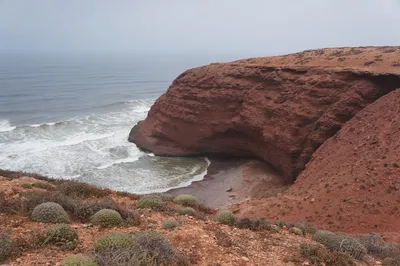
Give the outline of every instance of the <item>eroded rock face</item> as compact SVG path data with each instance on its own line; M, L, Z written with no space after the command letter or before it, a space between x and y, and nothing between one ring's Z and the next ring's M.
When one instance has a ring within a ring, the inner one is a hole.
M337 134L328 140L313 154L312 158L294 184L287 191L275 197L244 203L236 209L243 216L259 216L274 220L281 219L288 222L308 221L319 228L337 231L355 233L365 233L376 232L383 233L385 238L395 241L400 241L400 211L399 207L400 199L400 88L380 98L361 111L343 126Z
M352 48L317 50L284 56L243 60L230 63L213 64L186 71L175 80L166 93L159 98L150 110L147 118L132 129L128 139L140 147L153 152L157 155L180 156L203 155L222 155L259 158L271 164L285 177L288 182L292 182L303 169L317 148L335 133L359 111L382 96L400 86L400 69L395 65L400 55L399 48ZM377 58L381 59L371 64L370 61Z

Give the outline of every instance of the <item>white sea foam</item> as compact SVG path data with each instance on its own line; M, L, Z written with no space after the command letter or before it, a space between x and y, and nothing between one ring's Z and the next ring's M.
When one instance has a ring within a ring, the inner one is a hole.
M0 120L0 132L5 132L14 130L16 128L15 126L11 126L8 120Z
M86 115L61 121L12 127L6 120L0 120L0 169L20 170L68 179L76 179L86 182L121 190L140 193L153 191L164 191L174 187L181 187L202 179L206 173L205 163L201 159L193 161L193 165L184 161L176 160L177 164L169 161L167 167L162 164L169 160L160 158L151 153L146 153L140 150L133 144L126 141L132 125L145 118L153 101L129 101L119 105L121 109L117 111Z

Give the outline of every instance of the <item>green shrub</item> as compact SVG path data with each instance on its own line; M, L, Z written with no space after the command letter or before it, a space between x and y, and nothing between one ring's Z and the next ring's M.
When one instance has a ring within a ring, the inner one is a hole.
M348 254L354 258L359 259L368 252L367 251L366 248L356 239L348 236L336 234L328 231L319 231L314 234L313 239L318 242L322 244L332 251L342 252Z
M172 219L166 219L168 220L164 220L163 223L163 228L165 229L169 229L174 228L179 226L179 224L176 220Z
M281 228L288 226L287 225L284 221L280 220L278 221L276 221L275 224L276 225Z
M315 234L317 230L314 227L314 226L308 223L295 223L294 226L295 227L299 228L303 233L303 235L310 234L308 235L312 235Z
M124 191L116 191L116 195L122 197L127 197L132 200L136 200L140 197L138 195Z
M78 254L80 255L71 255L67 257L62 261L61 260L60 266L98 266L98 265L94 260L89 257L82 255Z
M110 195L111 191L107 189L102 188L91 185L85 183L72 180L67 180L69 181L64 181L60 184L58 186L58 190L62 193L69 196L86 197L92 197L102 198L107 196Z
M159 197L155 196L144 196L146 197L142 197L138 202L138 208L149 208L155 210L164 210L166 206L165 202Z
M360 236L358 239L362 245L366 248L368 253L378 257L381 258L391 257L396 250L396 248L391 244L385 242L383 238L379 235L375 233L369 233L371 234Z
M64 209L64 210L68 212L73 213L76 208L80 205L80 202L75 199L56 191L50 191L37 190L33 191L25 191L21 193L22 198L20 206L17 212L27 215L31 215L32 210L38 205L42 204L40 203L52 202L60 204Z
M45 236L46 238L44 242L46 244L54 244L70 250L75 249L78 243L78 235L77 231L66 224L56 224L51 227L45 232Z
M197 199L193 196L188 194L183 194L174 198L174 203L181 205L190 207L194 207L198 205L199 204Z
M189 207L185 207L185 208L178 209L178 213L181 215L186 215L193 216L193 217L197 216L197 214L196 210L192 209L194 208Z
M301 255L311 263L311 265L341 266L351 266L355 265L353 259L348 255L344 253L334 252L329 251L326 247L319 244L305 243L300 244L300 251Z
M258 219L242 218L238 218L235 223L235 227L242 229L249 229L254 231L269 230L271 229L271 225L264 219Z
M112 227L120 225L123 221L122 217L121 216L117 211L110 209L102 209L97 212L92 216L91 221L92 223L101 227Z
M390 257L386 258L385 258L382 263L383 266L400 266L400 259L388 258Z
M161 262L166 265L172 265L176 258L173 247L165 236L159 233L155 232L135 232L133 235L133 241L132 250L136 250L138 257L144 257L153 258L157 266Z
M32 187L33 186L29 183L24 183L20 184L21 187L27 189L31 189Z
M35 182L31 184L32 187L41 188L41 189L50 190L54 190L54 187L48 183L42 182Z
M12 240L8 235L4 233L0 233L0 262L1 262L7 258L11 253L12 249Z
M234 214L230 211L226 210L222 210L217 213L215 217L218 222L222 224L229 225L233 225L235 222L235 218Z
M172 246L166 238L161 234L154 232L137 232L132 235L132 242L130 246L117 248L118 249L110 249L100 252L95 253L96 260L99 266L118 265L147 265L151 266L160 265L184 265L176 255Z
M303 236L303 231L300 229L296 227L292 227L289 231L291 233L299 236Z
M83 201L75 208L74 212L74 216L78 218L80 221L85 222L89 221L92 216L99 211L103 209L111 209L115 210L117 207L115 202L111 199L106 197L100 201L93 202L89 201Z
M128 248L132 243L132 237L128 234L124 234L115 232L111 232L107 234L98 239L94 244L94 251L97 252L103 252L109 250L113 250L121 248Z
M69 223L69 219L68 215L61 205L58 204L53 202L47 202L39 205L34 208L32 212L32 220L37 222L52 223Z

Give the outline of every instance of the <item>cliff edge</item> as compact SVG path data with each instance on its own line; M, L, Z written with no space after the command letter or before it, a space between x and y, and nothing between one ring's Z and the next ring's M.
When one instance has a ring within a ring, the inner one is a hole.
M293 182L309 161L313 153L328 139L338 132L344 124L364 108L384 95L400 87L400 47L362 47L358 48L336 48L311 50L289 55L241 60L229 63L216 63L189 70L180 75L163 95L153 105L146 119L132 128L128 139L142 149L153 151L156 155L173 156L220 155L259 158L269 163L283 175L288 183Z

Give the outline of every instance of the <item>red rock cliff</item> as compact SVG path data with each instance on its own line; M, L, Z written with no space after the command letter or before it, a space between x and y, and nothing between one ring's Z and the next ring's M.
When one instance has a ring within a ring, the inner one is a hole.
M169 88L155 103L149 112L147 118L132 129L128 139L140 147L153 152L157 155L221 155L258 157L272 164L290 182L294 180L319 146L332 136L350 119L358 112L372 102L400 86L400 47L367 47L357 48L323 49L282 56L242 60L229 63L218 63L189 70L180 75Z

